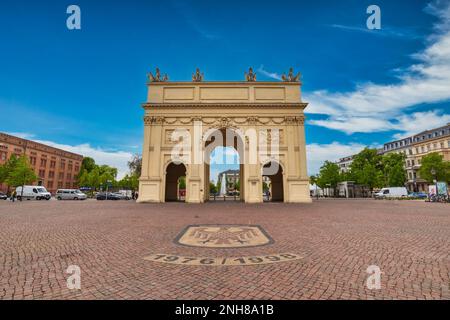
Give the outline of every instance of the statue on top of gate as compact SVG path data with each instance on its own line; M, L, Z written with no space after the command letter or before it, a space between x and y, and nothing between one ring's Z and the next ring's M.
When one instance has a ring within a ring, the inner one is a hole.
M165 82L169 80L169 79L166 73L162 78L161 75L159 68L156 68L155 74L154 76L151 72L148 74L148 78L150 82Z

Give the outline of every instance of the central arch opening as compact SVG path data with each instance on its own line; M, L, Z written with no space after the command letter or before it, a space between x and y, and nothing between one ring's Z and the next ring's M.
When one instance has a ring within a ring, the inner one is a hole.
M229 128L224 128L220 129L212 129L207 132L205 142L205 175L205 190L209 191L205 193L204 201L209 201L213 200L218 201L239 201L244 199L244 186L243 182L244 158L243 150L244 144L240 134L234 130Z

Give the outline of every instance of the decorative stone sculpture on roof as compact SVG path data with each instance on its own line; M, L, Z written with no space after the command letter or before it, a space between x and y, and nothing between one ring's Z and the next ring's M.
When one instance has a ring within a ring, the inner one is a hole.
M195 73L192 76L192 81L195 82L202 82L204 78L204 74L199 72L201 71L199 70L201 69L197 68Z
M155 75L154 75L150 72L148 76L149 81L152 82L167 82L169 79L166 73L162 78L161 75L159 68L156 68Z
M247 72L246 74L245 72L245 75L246 81L252 82L256 81L256 73L254 73L252 68L250 66L248 74Z
M287 76L284 73L282 76L282 80L286 82L299 82L300 80L301 75L300 72L296 75L294 77L293 68L291 67Z

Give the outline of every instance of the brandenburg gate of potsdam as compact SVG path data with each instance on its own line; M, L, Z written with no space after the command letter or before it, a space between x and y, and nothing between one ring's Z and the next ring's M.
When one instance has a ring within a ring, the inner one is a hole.
M308 103L302 102L300 75L294 75L292 69L278 81L265 82L256 80L256 75L250 67L243 81L204 81L202 73L197 69L190 82L179 82L171 81L157 69L155 75L149 74L147 101L142 105L145 110L142 164L142 171L139 183L139 202L163 202L177 200L179 177L185 177L185 201L189 203L201 203L209 200L210 170L209 158L212 150L218 146L233 147L239 156L240 199L247 203L263 203L263 177L269 177L271 184L271 200L292 203L311 202L309 191L309 180L307 176L304 121L304 110Z

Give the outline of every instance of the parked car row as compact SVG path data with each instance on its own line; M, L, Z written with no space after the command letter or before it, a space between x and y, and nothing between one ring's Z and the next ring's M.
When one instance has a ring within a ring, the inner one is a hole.
M35 186L28 185L21 187L17 187L15 191L17 201L18 200L50 200L52 197L51 193L47 191L45 187L41 186ZM98 200L129 200L134 199L138 194L129 190L120 190L117 192L104 192L94 193L94 197ZM55 198L58 200L84 200L89 197L84 193L78 189L58 189L55 194ZM9 198L5 193L0 192L0 200L6 200Z

